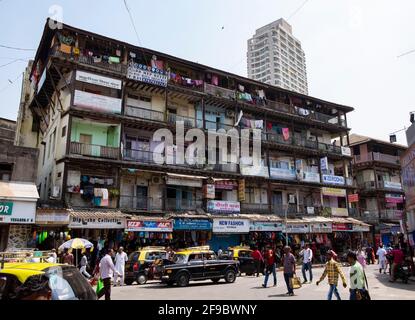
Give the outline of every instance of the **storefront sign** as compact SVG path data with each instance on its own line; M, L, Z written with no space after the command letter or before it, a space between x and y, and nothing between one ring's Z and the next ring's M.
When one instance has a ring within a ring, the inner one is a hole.
M128 67L127 78L130 79L142 82L160 86L167 87L168 81L168 76L166 72L155 68L147 67L147 66L135 63L130 63Z
M74 105L83 109L96 112L105 113L117 114L121 114L122 104L122 100L117 98L107 97L108 96L99 95L77 90L75 90Z
M217 180L219 181L215 181L215 188L219 190L234 190L238 188L238 182L233 180Z
M212 230L212 222L208 220L196 219L175 219L173 229L176 231L185 230L192 231L199 230L203 231L208 231Z
M359 201L359 195L357 194L352 194L348 196L348 199L349 203L358 203Z
M310 225L310 229L311 233L332 233L333 228L332 227L332 223L318 223L316 224L312 224Z
M307 182L320 183L320 174L312 172L303 172L302 176L301 174L300 176L300 180Z
M241 166L240 169L242 175L247 176L255 176L260 177L269 178L269 176L268 167L260 166L253 166L247 165L249 166Z
M270 168L271 178L277 179L290 180L295 180L297 176L295 170L284 169L280 168Z
M401 183L394 182L388 181L384 181L384 188L392 189L396 189L398 190L402 189L402 187Z
M346 197L346 190L344 189L328 188L324 187L323 189L322 187L322 193L324 196L337 197Z
M74 217L70 217L69 228L76 229L125 229L125 219L121 218L96 218L98 217L84 218Z
M310 226L307 224L290 224L286 225L283 225L283 233L289 233L294 234L298 233L300 234L305 233L309 233L310 231Z
M369 226L365 226L353 224L353 231L358 232L368 232L370 231L370 227Z
M77 71L76 74L76 80L79 81L95 85L107 87L113 89L121 90L122 88L122 81L120 80L115 79L98 75L86 72L81 71Z
M402 195L396 194L385 194L385 201L388 203L403 203L404 201L404 197Z
M204 185L203 188L204 198L207 199L215 199L215 191L216 193L215 185L211 184L206 184L208 185Z
M246 198L245 192L246 186L245 179L240 179L238 183L238 198L241 202L245 201L245 196Z
M340 176L328 175L323 175L323 183L329 184L340 185L345 185L345 181L344 177Z
M36 201L14 201L12 202L1 202L0 208L1 212L0 215L0 223L23 224L35 224L36 208Z
M262 222L254 221L256 222L251 222L250 229L251 232L279 232L283 230L283 224L278 222Z
M332 228L333 231L353 231L353 224L351 223L333 223Z
M342 155L351 157L352 155L351 148L342 146L341 149Z
M346 208L330 208L331 210L331 215L337 217L347 217L348 215L348 209Z
M329 167L328 162L328 157L323 157L325 158L321 158L320 163L321 167L321 171L323 172L327 171Z
M167 185L169 185L184 186L198 188L202 188L202 180L200 179L189 179L176 177L168 176L166 182Z
M127 226L126 231L131 232L162 232L169 233L173 232L173 222L171 221L151 221L143 220L145 221L133 220L128 220L127 222Z
M68 212L51 212L49 213L44 212L40 213L36 213L36 224L43 225L65 225L69 224L70 220L70 216Z
M4 215L11 216L13 211L13 202L0 202L0 215Z
M216 233L234 233L245 234L250 232L250 221L246 219L214 219L213 222L213 232Z
M240 202L222 201L208 201L207 206L207 210L209 213L220 214L239 214L241 209Z

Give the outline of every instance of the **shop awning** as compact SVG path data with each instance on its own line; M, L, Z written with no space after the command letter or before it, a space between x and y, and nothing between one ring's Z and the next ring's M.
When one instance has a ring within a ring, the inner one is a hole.
M271 222L282 222L283 220L283 219L277 216L273 215L265 215L247 214L240 214L239 217L247 219L249 219L252 221Z
M359 220L352 218L347 218L347 220L348 220L352 223L356 225L368 227L371 227L371 225Z
M21 201L37 201L39 197L38 191L36 185L32 183L8 182L0 182L0 199L8 200Z
M69 209L70 216L73 217L82 219L97 218L129 218L132 216L130 215L125 214L118 210L102 209Z
M319 217L303 217L304 222L313 223L331 223L334 221L330 218L328 218L317 216Z

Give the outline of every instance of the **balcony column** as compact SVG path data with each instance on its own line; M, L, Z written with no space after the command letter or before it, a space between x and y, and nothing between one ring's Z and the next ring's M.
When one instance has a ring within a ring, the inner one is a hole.
M301 212L300 211L300 204L299 200L300 196L299 190L297 187L296 191L297 207L297 213Z
M202 97L201 104L202 120L202 129L205 130L206 130L206 122L205 105L205 101L204 97ZM197 117L197 110L196 112L196 119Z
M168 89L166 86L165 93L165 105L164 118L164 122L168 122L168 116L167 112L168 108Z

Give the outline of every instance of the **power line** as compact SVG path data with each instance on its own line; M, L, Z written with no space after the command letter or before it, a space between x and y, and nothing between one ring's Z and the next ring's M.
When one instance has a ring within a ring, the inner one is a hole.
M3 45L0 44L0 47L3 48L12 50L25 51L36 51L36 49L32 49L24 48L14 47Z
M0 89L0 93L4 92L5 91L12 85L21 77L23 76L23 73L22 73L17 77L15 77L17 78L13 80L13 81L9 79L8 82L9 80L9 84L8 84L2 88Z
M289 16L288 20L290 20L305 6L309 0L305 0L293 13Z
M408 55L415 52L415 48L414 50L411 50L402 54L397 57L398 58Z
M0 65L0 68L5 67L9 65L13 64L17 62L28 62L28 60L20 59L16 59L10 62L2 65Z

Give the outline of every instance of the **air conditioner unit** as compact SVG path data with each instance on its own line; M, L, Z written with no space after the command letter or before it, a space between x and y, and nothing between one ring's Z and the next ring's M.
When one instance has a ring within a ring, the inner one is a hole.
M163 181L161 177L157 176L153 176L152 179L152 184L157 185L159 185L163 183Z

